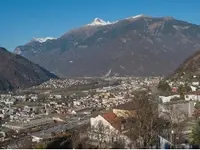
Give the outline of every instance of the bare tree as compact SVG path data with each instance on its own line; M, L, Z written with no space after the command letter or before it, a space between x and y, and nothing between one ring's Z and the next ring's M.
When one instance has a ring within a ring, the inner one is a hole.
M121 135L122 134L117 133L119 132L112 131L110 130L109 134L111 138L110 144L111 146L111 148L116 149L122 149L126 147L125 140Z
M135 104L135 109L136 113L134 113L132 118L130 118L129 124L130 128L129 131L131 135L131 139L134 141L136 141L136 148L150 148L153 142L155 142L156 139L159 133L162 128L163 124L165 124L165 122L161 125L159 121L158 114L158 105L146 91L141 91L133 93L135 95L133 99L133 100Z
M103 121L99 121L96 125L91 127L91 134L93 139L94 139L98 146L98 148L102 148L104 143L106 142L106 139L108 135L108 127L105 126L102 122Z
M73 130L71 133L71 137L73 145L73 149L74 148L80 147L81 144L83 146L82 140L83 140L81 137L82 134L85 134L80 130Z
M77 145L79 138L79 132L78 132L75 130L74 129L71 133L71 137L72 141L73 145L72 143L73 147L74 149Z
M168 121L169 125L168 127L168 131L167 131L170 136L171 136L170 139L171 137L171 142L175 144L176 139L172 140L172 136L175 136L175 138L180 139L183 135L183 130L184 132L186 125L187 120L188 122L188 116L184 111L180 110L178 106L173 104L172 105L168 105L166 109L167 109L164 113L164 114L163 118L164 116Z
M104 125L102 121L100 121L96 124L97 125L91 128L91 133L93 137L93 139L97 139L94 141L98 146L98 148L124 148L125 146L125 142L123 138L122 136L121 138L121 134L118 130L114 129L111 130L109 126L105 125Z
M186 113L184 111L180 110L178 106L173 104L171 105L169 104L166 108L166 110L164 114L165 114L167 120L168 119L171 123L172 124L178 124L186 120L188 117Z

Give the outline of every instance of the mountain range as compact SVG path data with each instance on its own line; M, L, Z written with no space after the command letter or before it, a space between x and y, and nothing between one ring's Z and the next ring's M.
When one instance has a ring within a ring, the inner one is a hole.
M152 17L144 15L138 15L113 22L105 21L96 17L93 22L79 28L70 31L57 38L52 38L50 37L42 39L34 39L24 45L19 46L15 48L14 53L21 55L47 69L59 76L63 77L88 76L156 76L163 75L165 76L172 73L184 60L200 49L200 26L170 17Z
M35 64L25 58L24 58L21 56L13 54L5 49L5 48L0 47L0 91L8 91L17 89L22 88L26 88L31 86L40 84L45 81L49 80L51 78L56 78L58 77L49 72L38 65Z

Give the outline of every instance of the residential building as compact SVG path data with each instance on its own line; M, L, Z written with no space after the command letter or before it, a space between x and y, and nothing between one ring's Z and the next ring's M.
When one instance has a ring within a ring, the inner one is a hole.
M198 88L194 86L190 86L190 87L192 91L196 91L197 89Z
M66 134L65 135L67 134L67 136L70 134L66 133L66 130L68 125L66 124L61 124L47 129L45 130L40 131L32 134L31 137L32 135L32 142L34 142L39 143L39 142L48 140L52 138L59 137L57 136L62 135Z
M29 129L35 127L37 127L43 125L55 123L53 122L55 121L51 118L47 118L49 117L45 118L41 118L32 120L28 120L25 122L12 122L1 125L7 128L12 129L17 131Z
M125 125L126 122L124 118L120 117L116 117L118 116L112 112L108 112L91 118L90 121L91 130L89 134L89 137L91 141L96 142L98 141L102 143L111 148L111 147L114 142L123 141L126 148L131 148L133 147L131 139L126 135L127 131L127 129Z
M136 113L136 106L132 100L131 102L130 102L123 104L120 105L114 108L113 109L113 113L117 115L117 117L129 118L131 116L133 117Z
M199 82L197 80L196 82L192 82L192 85L195 86L199 86Z
M193 92L186 93L185 96L185 100L188 101L192 100L195 101L200 101L200 91L191 91Z

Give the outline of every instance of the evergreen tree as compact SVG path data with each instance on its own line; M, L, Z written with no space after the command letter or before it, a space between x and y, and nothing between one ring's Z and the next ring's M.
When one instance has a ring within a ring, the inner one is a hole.
M185 92L186 93L192 91L192 89L190 88L191 87L186 84L184 85L180 85L178 89L178 93L180 94L180 98L184 99Z
M200 145L200 120L198 120L194 127L193 127L191 136L192 140L192 143L198 145Z
M157 88L161 91L164 92L171 92L171 88L167 82L163 81L162 81L160 82L159 83Z

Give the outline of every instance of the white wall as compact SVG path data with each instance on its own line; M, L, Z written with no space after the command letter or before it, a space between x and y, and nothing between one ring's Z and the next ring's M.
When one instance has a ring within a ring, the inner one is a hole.
M192 95L187 94L189 95L185 95L185 100L189 101L190 100L200 101L200 95L190 94Z
M199 82L192 82L193 87L194 86L198 86L199 84Z
M171 99L176 97L180 98L180 95L173 95L169 96L159 96L159 97L162 101L163 103L170 102Z
M102 122L103 125L108 128L112 131L115 132L119 132L115 130L117 129L113 128L113 126L111 124L100 115L98 115L98 116L94 118L90 118L90 123L91 127L97 128L98 127L98 123Z
M36 142L39 143L42 139L42 138L35 136L32 135L32 142Z
M119 138L124 139L126 147L131 143L131 140L126 136L121 133L117 130L106 120L100 115L98 115L98 116L94 118L90 118L90 123L92 129L92 127L95 128L96 126L98 131L98 123L101 122L107 130L108 132L104 134L108 134L106 135L104 135L104 141L108 142L108 143L112 141L113 139L113 141L117 141L118 139L116 138ZM101 140L97 138L100 136L96 135L94 134L96 133L91 133L89 137L91 138L89 139L96 140ZM113 136L113 135L117 135L118 136Z
M191 91L196 91L197 88L193 86L191 86L189 87L193 90Z

